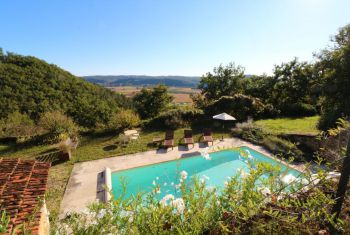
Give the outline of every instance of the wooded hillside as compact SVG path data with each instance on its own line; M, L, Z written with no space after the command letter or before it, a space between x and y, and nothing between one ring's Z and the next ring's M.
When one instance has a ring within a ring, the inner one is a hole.
M57 66L31 56L23 56L11 53L4 53L0 48L0 119L5 118L10 114L16 111L23 113L27 113L32 119L37 120L41 114L47 111L58 110L63 112L70 116L80 125L89 127L94 126L98 123L106 123L109 119L111 114L128 103L123 95L116 94L100 86L92 84L84 80L73 75Z

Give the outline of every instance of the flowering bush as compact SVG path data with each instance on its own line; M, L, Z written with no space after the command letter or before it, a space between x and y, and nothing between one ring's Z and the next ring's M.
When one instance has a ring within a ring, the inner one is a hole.
M165 195L161 200L157 199L158 180L154 180L154 190L150 193L145 195L139 194L131 198L118 197L105 204L98 203L92 204L86 213L72 214L58 224L54 229L59 234L189 234L201 234L205 233L216 234L232 233L237 234L245 233L254 234L286 234L315 233L324 228L327 224L331 223L341 229L346 224L341 220L334 221L329 213L332 202L334 179L328 174L321 170L317 174L305 173L302 178L293 177L285 170L278 166L273 166L267 163L257 163L248 153L241 157L249 166L249 172L239 171L227 180L224 188L220 189L209 187L210 178L205 176L201 179L197 178L188 178L187 172L182 171L179 176L181 180L178 185L181 197L170 194ZM124 190L126 188L123 181Z

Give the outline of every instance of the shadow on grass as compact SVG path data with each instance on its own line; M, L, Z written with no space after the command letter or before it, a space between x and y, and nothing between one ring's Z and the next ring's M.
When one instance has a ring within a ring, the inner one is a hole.
M118 148L118 146L114 144L113 144L111 145L110 145L103 147L103 150L106 151L112 151Z
M20 151L24 151L31 148L35 147L39 147L41 146L40 144L36 144L31 141L27 141L29 142L17 143L15 142L11 143L7 143L5 148L0 149L0 155L3 154L7 154L14 153Z

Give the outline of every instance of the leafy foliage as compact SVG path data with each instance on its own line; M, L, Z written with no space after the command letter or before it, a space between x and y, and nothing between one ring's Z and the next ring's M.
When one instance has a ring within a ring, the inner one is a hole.
M199 87L201 90L201 95L195 95L191 97L198 108L204 108L211 104L214 100L218 100L224 96L233 96L241 94L259 99L261 104L263 103L266 107L265 111L264 117L273 117L280 114L286 116L308 116L315 115L317 111L316 107L318 103L320 95L319 82L319 76L315 71L313 65L305 62L299 62L296 58L290 62L275 66L274 72L274 76L269 76L265 75L244 77L244 70L241 66L236 67L233 63L229 64L225 67L221 65L214 69L214 74L209 73L202 77ZM236 111L238 110L226 111L228 113Z
M234 63L230 63L226 66L220 65L214 68L213 73L209 72L201 78L200 84L198 86L202 93L208 101L216 100L223 96L231 96L237 93L242 93L243 87L242 80L244 77L244 68L240 66L236 66Z
M282 113L288 116L303 116L303 113L298 114L298 108L303 111L305 108L306 104L310 106L315 105L316 101L312 99L313 92L312 88L313 82L318 81L318 77L314 75L314 71L312 65L305 62L299 62L296 58L288 63L283 63L280 65L276 65L274 71L274 79L275 83L273 87L271 98L271 103L276 107L281 110ZM315 108L311 115L315 115ZM311 108L308 108L309 111Z
M265 110L265 106L259 99L244 95L240 94L237 94L232 96L223 96L217 100L214 101L208 105L205 109L206 113L213 115L224 112L234 116L238 121L246 121L250 117L255 118L260 117L265 111L265 116L270 110Z
M297 160L303 160L303 153L295 144L288 140L282 138L276 135L268 133L263 129L257 126L250 120L246 122L237 124L235 128L232 131L233 135L241 138L250 142L261 145L273 153L277 155L281 155L287 157L291 157Z
M288 173L277 166L248 160L249 174L242 172L235 174L226 181L226 185L220 193L214 188L208 188L209 182L195 178L184 180L180 186L181 198L176 198L172 195L167 195L161 200L156 200L157 184L152 192L146 195L140 194L134 197L126 199L122 196L115 198L105 204L93 204L87 213L73 213L54 228L57 233L62 234L145 234L275 234L313 234L324 228L330 222L342 230L344 223L340 220L334 221L329 212L333 203L332 182L321 169L316 176L306 172L303 180L297 179L287 183L281 179Z
M319 125L320 128L324 130L335 126L338 118L350 118L350 43L350 25L347 25L339 30L338 34L332 38L333 46L332 48L323 50L318 56L319 61L317 62L316 66L324 80L323 91L325 99L322 102L322 113Z
M0 120L0 136L13 137L28 137L36 135L39 131L34 122L30 118L28 115L19 113L20 112L16 111L8 116L8 117L2 120Z
M88 127L92 127L99 123L107 123L111 114L118 110L119 106L128 106L128 101L124 96L115 94L107 89L89 83L69 73L54 65L50 64L31 56L22 56L11 53L6 54L2 53L0 57L0 88L1 92L0 101L0 118L7 118L8 115L17 111L29 115L32 119L37 120L43 113L54 110L60 111L70 116L80 125Z
M76 125L71 118L65 115L58 111L55 111L51 112L47 112L42 115L39 120L38 125L48 132L48 135L46 136L46 140L50 142L58 142L65 139L69 137L76 137L78 130L77 126Z
M135 127L139 125L141 121L137 113L136 113L132 110L120 110L120 111L112 115L112 116L108 124L108 128L111 130L122 130Z
M177 108L178 109L173 109L163 112L158 116L152 120L150 122L148 125L154 127L166 128L175 129L188 126L192 123L199 119L203 113L201 110L197 109L193 109Z
M152 89L143 88L140 92L141 93L136 94L133 99L136 108L138 112L142 118L152 118L156 116L161 112L165 110L165 108L169 105L173 98L173 97L168 94L168 90L166 86L162 85L158 85Z

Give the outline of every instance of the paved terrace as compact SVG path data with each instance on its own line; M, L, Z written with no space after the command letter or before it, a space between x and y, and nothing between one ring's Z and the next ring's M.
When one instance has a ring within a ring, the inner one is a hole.
M182 146L174 147L173 151L171 148L167 150L163 149L154 150L133 154L120 156L85 162L75 164L68 183L60 209L60 216L63 218L67 213L83 211L87 205L95 201L104 201L104 190L103 186L104 179L103 172L106 167L110 168L112 172L142 166L178 159L186 157L200 155L200 152L204 150L204 148L209 146L197 142L194 146L190 145L189 148ZM272 154L260 146L255 145L237 138L227 138L222 141L216 140L213 146L209 143L210 153L224 147L232 147L247 146L266 155L271 157ZM294 168L302 170L302 166L298 165L297 167L295 164Z

